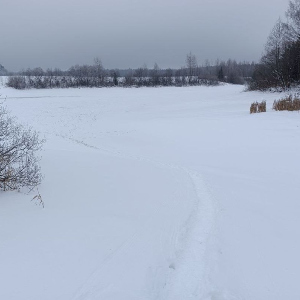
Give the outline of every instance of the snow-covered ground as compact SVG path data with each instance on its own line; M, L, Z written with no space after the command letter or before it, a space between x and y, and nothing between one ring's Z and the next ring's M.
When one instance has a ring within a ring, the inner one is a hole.
M242 86L225 85L220 87L72 89L15 91L2 86L0 91L7 107L19 122L34 127L47 139L42 155L41 165L45 177L39 189L45 203L44 209L30 201L36 193L0 192L0 300L137 300L150 299L183 300L187 299L218 300L265 300L300 299L300 184L300 116L298 112L276 112L271 110L273 100L282 96L274 93L244 92ZM249 115L250 102L267 100L268 113Z

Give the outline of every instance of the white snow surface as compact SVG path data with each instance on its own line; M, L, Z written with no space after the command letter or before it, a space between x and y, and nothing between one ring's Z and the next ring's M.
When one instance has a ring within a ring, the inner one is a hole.
M0 90L4 103L20 123L33 127L47 140L44 146L41 163L44 179L39 189L45 204L45 209L31 201L37 192L0 192L0 300L137 300L150 299L183 300L187 299L216 300L265 300L300 299L300 184L300 116L298 112L276 112L271 109L273 101L283 95L274 93L244 92L244 86L223 85L218 87L65 89L17 91L2 86ZM249 115L249 109L251 102L267 100L268 113Z

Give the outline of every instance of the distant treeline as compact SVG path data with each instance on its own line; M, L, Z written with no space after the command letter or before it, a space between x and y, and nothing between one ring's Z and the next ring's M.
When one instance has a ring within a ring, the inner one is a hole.
M264 90L274 88L287 89L294 85L299 85L300 81L300 0L289 1L289 6L286 12L286 22L283 22L279 19L272 30L267 40L265 52L256 68L254 72L252 81L250 82L249 89L252 90Z
M186 57L186 66L179 69L162 69L155 63L152 69L148 69L146 65L136 69L130 69L122 70L116 69L110 70L104 68L100 59L95 59L93 65L76 65L65 71L58 69L49 69L45 70L38 68L24 70L8 77L7 86L19 89L26 89L35 88L39 89L48 88L92 87L109 87L113 86L132 87L140 87L145 86L149 87L164 86L180 86L203 85L217 85L221 81L236 84L243 84L247 79L251 78L255 67L255 63L238 63L234 60L222 61L217 61L213 66L207 61L204 66L198 66L196 57L190 52Z

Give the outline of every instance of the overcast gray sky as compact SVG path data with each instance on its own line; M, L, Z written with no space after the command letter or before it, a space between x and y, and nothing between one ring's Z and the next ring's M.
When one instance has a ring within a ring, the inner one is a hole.
M119 68L138 67L145 63L151 68L156 61L160 67L179 67L185 65L185 55L191 51L196 55L199 63L203 62L207 59L211 60L232 58L240 61L245 60L250 61L259 59L268 35L279 16L283 17L288 5L288 0L103 0L0 0L0 63L10 70L19 70L23 68L40 66L44 68L51 67L58 67L66 69L75 64L91 64L94 57L99 57L106 68Z

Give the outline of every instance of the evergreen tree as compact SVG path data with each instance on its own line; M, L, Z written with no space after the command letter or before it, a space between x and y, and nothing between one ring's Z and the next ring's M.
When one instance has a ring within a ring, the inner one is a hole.
M225 76L224 78L224 76L223 67L221 67L218 73L218 80L220 81L224 81Z

